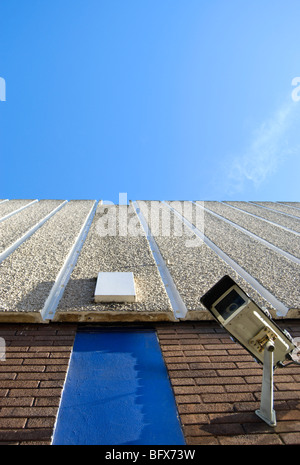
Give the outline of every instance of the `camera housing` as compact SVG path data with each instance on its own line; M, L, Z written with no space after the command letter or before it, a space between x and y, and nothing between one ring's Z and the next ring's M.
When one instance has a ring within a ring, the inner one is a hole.
M272 344L273 358L273 367L281 366L286 359L291 359L291 354L296 347L291 337L287 331L280 328L272 319L269 312L262 310L240 287L230 276L226 275L217 282L200 300L222 327L226 329L236 341L240 343L259 363L264 363L264 350L266 346Z

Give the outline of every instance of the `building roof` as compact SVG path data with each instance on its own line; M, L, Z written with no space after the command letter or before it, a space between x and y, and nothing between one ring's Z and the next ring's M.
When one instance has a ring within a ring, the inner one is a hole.
M268 309L272 315L281 318L300 318L299 272L300 256L300 202L276 202L158 201L135 201L125 205L104 204L93 200L4 200L0 204L0 322L45 322L168 321L207 320L212 317L199 300L224 274L230 275L257 304ZM99 272L133 272L136 289L136 302L95 302L93 297Z

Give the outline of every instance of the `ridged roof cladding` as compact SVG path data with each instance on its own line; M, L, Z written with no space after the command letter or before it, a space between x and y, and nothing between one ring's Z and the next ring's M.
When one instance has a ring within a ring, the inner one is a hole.
M200 302L200 297L226 273L236 280L257 303L276 314L274 302L279 301L287 310L285 318L297 318L300 314L299 272L300 268L300 202L225 202L209 201L192 203L180 201L162 202L138 201L139 211L133 205L104 205L93 200L41 200L29 199L0 201L0 258L5 257L0 264L0 321L42 322L46 302L55 284L59 287L62 271L73 249L76 257L69 265L69 274L65 275L60 297L51 318L56 321L176 321L166 283L163 278L154 253L151 249L147 232L143 228L137 213L141 212L147 220L158 248L187 312L185 319L210 319L209 314ZM95 303L93 297L97 276L100 271L130 271L134 273L137 291L137 302L124 304L116 303ZM191 245L191 241L196 238L194 230L183 224L183 218L193 223L195 212L202 213L203 227L201 231L208 240ZM275 298L271 303L262 292L237 271L242 268L252 279ZM90 214L92 219L77 251L72 248L80 236ZM170 230L161 222L154 224L156 217L150 214L151 208L170 222ZM102 231L105 225L113 226L111 231ZM225 260L217 251L222 251L231 261ZM24 241L18 244L18 239L25 237ZM42 219L49 217L43 224Z

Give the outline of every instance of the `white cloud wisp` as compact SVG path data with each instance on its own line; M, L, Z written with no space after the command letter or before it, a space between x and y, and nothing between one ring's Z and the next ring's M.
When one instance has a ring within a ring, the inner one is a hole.
M260 187L262 183L278 171L280 164L292 155L294 155L299 147L298 141L293 140L295 119L297 111L297 105L293 100L282 106L273 116L261 124L261 126L254 132L252 141L249 146L241 156L237 156L232 159L227 174L227 189L228 193L235 193L243 191L247 180L256 189Z

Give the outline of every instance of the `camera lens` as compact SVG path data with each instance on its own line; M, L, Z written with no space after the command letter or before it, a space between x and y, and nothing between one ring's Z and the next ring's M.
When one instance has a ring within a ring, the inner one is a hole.
M233 289L233 290L228 293L215 307L216 309L223 318L226 319L229 317L245 303L245 302L239 294Z
M239 307L237 303L233 303L227 307L226 311L232 312L234 311Z

